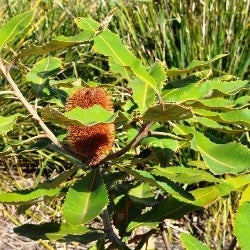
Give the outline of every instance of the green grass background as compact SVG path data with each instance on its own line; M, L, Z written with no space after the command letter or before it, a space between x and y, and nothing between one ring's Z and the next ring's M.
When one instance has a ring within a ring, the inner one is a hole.
M100 22L113 8L117 8L109 27L114 32L118 34L133 53L142 60L145 65L149 65L158 60L163 61L169 69L170 67L185 68L193 59L208 60L219 54L228 53L228 56L213 64L214 75L231 75L236 79L249 79L250 67L249 45L250 37L250 1L240 0L224 0L220 1L208 0L198 1L194 0L184 1L168 0L146 1L132 1L112 0L108 1L94 0L64 0L59 1L45 0L0 0L0 25L15 15L30 9L35 9L36 13L32 25L27 31L25 36L10 43L7 49L3 51L1 56L10 61L19 50L31 44L41 45L49 41L58 35L73 35L79 33L74 22L74 17L84 17L89 16ZM41 182L46 175L53 176L56 172L68 168L64 158L47 149L35 151L27 146L18 145L16 149L19 154L13 153L0 159L0 189L6 191L25 188ZM232 238L232 225L234 218L235 205L238 199L237 195L233 197L229 197L215 204L199 217L202 234L189 217L185 218L186 227L210 245L212 249L222 249L226 245L228 237ZM89 51L89 46L75 46L69 49L61 50L58 55L63 59L65 67L60 74L64 77L80 77L86 81L90 80L105 82L110 77L105 59L92 52L85 55L85 51ZM0 142L0 148L4 149L8 144L13 144L18 141L28 139L37 134L39 129L30 117L24 117L8 136L3 136ZM44 204L42 202L34 213L27 209L24 220L31 218L38 223L55 217L59 212L59 203L52 202ZM0 115L7 115L26 112L19 102L12 98L4 98L0 97ZM27 99L34 100L29 88L20 74L20 68L13 68L12 75ZM20 217L15 213L10 213L7 207L0 205L0 210L16 225L21 224ZM27 72L41 56L24 58L22 72ZM8 90L9 86L2 81L1 90ZM171 235L172 231L169 229L169 240L174 240ZM44 248L53 247L44 243Z

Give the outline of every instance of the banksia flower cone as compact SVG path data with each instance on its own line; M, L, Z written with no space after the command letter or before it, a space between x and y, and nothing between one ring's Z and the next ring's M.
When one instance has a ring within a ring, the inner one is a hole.
M111 150L115 138L114 134L115 128L113 123L102 123L90 126L83 126L69 125L67 128L69 135L70 147L79 154L83 156L90 166L96 166L106 153ZM100 105L104 108L109 111L113 111L113 104L110 97L104 88L100 87L95 88L82 88L78 90L71 96L67 99L66 106L67 112L74 108L78 106L82 108L89 108L95 105Z

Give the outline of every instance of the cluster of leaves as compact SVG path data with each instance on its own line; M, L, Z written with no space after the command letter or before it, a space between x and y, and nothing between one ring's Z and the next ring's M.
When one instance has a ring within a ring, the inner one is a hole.
M107 57L109 69L116 81L103 84L91 82L83 83L87 86L106 86L110 92L114 91L123 97L116 100L116 112L108 112L99 106L83 110L79 108L64 113L63 107L66 96L82 83L77 79L58 79L57 75L63 67L63 61L55 56L48 56L37 62L24 77L30 82L36 99L49 105L39 110L44 121L50 123L52 127L64 127L68 124L81 124L87 126L99 123L115 122L117 129L116 152L103 159L99 167L93 170L59 146L59 151L72 162L73 168L60 173L57 177L28 190L19 190L7 193L0 192L0 203L19 205L19 210L24 211L38 202L54 199L63 199L62 211L63 215L60 223L50 222L39 225L26 224L14 229L15 232L33 239L46 239L64 241L77 241L85 244L97 240L98 249L104 248L108 233L104 214L109 213L112 217L113 225L118 229L120 238L125 241L138 226L149 226L155 229L144 235L138 235L130 241L138 243L136 249L140 249L165 219L179 219L189 212L204 208L232 192L242 192L235 223L235 234L242 249L247 249L249 245L249 219L250 201L249 192L250 176L248 172L250 167L249 149L242 143L248 132L250 117L248 107L249 95L247 95L248 81L232 80L231 75L211 79L211 63L227 55L219 55L209 61L193 61L184 69L166 69L163 62L157 62L147 67L124 46L119 37L106 28L112 14L100 24L90 18L76 18L75 23L80 30L79 34L71 37L60 36L42 46L33 45L20 51L18 58L43 54L81 44L88 44L95 52ZM25 29L32 22L33 11L28 11L10 19L0 30L0 45L1 49ZM7 135L23 114L18 113L11 116L0 116L0 132ZM191 250L194 244L197 249L209 249L191 235L182 233L181 240L184 247ZM104 232L102 227L93 227L93 221L99 218L99 214L103 214ZM1 62L1 70L8 81L9 74ZM0 154L5 155L12 150L7 147ZM66 136L64 130L58 139ZM15 89L14 94L22 101ZM238 134L242 134L242 138L238 138ZM125 245L119 247L126 249ZM189 157L185 160L187 153Z

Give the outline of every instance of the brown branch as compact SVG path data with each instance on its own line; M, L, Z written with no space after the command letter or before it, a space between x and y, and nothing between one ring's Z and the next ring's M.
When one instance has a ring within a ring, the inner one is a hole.
M171 250L171 248L168 240L166 236L165 230L162 222L161 224L160 222L159 226L162 238L165 246L166 250Z
M62 149L63 147L57 139L56 137L42 120L36 111L33 107L25 98L19 89L17 85L12 78L9 72L10 66L7 69L4 65L0 57L0 69L8 82L9 82L13 90L15 95L21 102L32 116L39 124L42 129L47 137L59 148Z
M110 160L115 159L121 156L131 149L132 148L136 146L140 141L142 139L148 135L149 130L153 124L155 122L150 122L148 123L143 125L136 137L128 144L125 147L118 151L114 153L108 155L99 162L98 165L102 164Z
M108 209L105 209L102 214L102 219L104 227L104 231L107 235L107 238L117 247L123 247L124 245L124 244L121 240L116 234L114 231L110 221L109 212L108 214Z

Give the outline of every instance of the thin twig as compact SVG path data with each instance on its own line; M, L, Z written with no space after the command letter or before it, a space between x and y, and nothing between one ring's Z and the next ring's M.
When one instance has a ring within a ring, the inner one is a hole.
M12 78L9 72L11 66L8 66L8 68L5 67L0 57L0 69L8 82L9 82L11 86L14 91L15 96L20 100L25 107L35 120L37 120L40 126L44 132L45 134L58 148L63 149L63 147L57 139L56 137L42 120L36 111L33 107L25 98Z
M128 144L125 147L118 151L112 154L110 154L108 155L99 162L98 165L102 164L110 160L115 159L121 156L131 149L132 148L136 146L140 141L142 139L148 135L148 132L151 127L152 126L154 122L149 122L151 123L144 124L135 138Z
M11 95L15 95L14 91L0 91L0 95L11 94Z
M124 244L121 240L116 234L114 231L110 221L109 212L108 214L108 209L105 209L102 214L102 218L104 227L104 231L107 235L107 237L115 246L120 247L124 246Z
M158 131L149 131L149 135L153 135L164 136L180 140L187 140L187 139L180 137L170 133Z
M162 238L165 246L166 248L166 250L171 250L171 248L168 240L166 236L165 230L162 222L161 224L160 222L159 226L161 233Z

